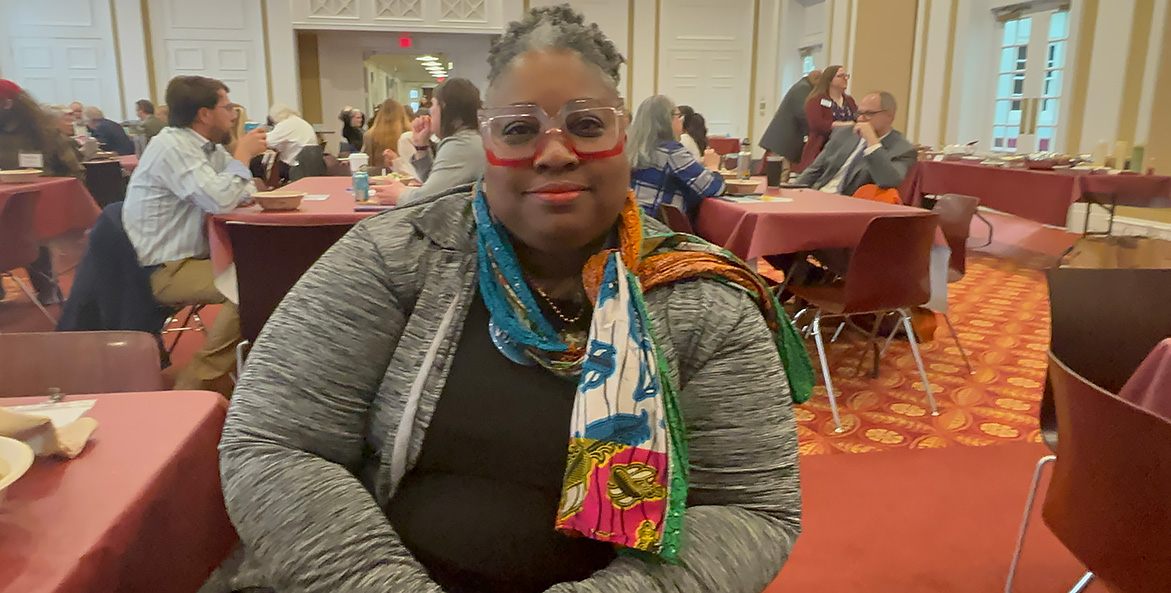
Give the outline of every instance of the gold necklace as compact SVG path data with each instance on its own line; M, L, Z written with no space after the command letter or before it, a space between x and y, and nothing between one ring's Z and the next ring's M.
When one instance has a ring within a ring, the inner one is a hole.
M572 318L569 318L556 306L551 298L541 287L534 284L532 287L545 301L559 318L568 325L572 325L578 322L586 311L584 306L580 309L577 315Z

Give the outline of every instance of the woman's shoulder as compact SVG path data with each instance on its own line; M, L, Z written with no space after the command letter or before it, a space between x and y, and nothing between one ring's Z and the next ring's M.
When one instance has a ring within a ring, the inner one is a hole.
M409 246L426 249L432 247L458 249L467 247L473 228L473 217L471 209L473 186L469 184L459 186L367 218L356 225L379 247L403 248Z

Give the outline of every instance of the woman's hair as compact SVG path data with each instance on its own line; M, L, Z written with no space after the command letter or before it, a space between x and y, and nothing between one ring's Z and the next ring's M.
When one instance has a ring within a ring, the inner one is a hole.
M190 127L196 119L201 108L214 109L218 102L218 91L229 92L229 88L221 81L201 76L176 76L168 83L165 95L166 103L169 109L168 125L178 127Z
M595 65L607 75L616 90L620 76L620 66L625 61L612 42L605 37L596 23L584 24L584 17L567 4L534 8L520 21L511 23L507 31L493 42L488 57L490 67L489 88L516 57L528 51L547 49L571 50L577 53L584 62Z
M481 107L480 93L477 87L469 80L462 78L451 78L441 83L436 87L433 95L440 108L440 129L437 134L441 139L449 137L462 130L468 129L473 131L477 129L477 112Z
M246 110L242 105L236 104L232 104L231 108L233 115L234 122L231 127L229 133L229 142L225 147L229 153L234 154L239 138L245 135L244 127L248 120Z
M701 154L707 149L707 134L706 121L702 115L694 111L691 106L681 105L677 107L683 117L683 127L685 132L694 140L698 147Z
M364 135L364 150L370 157L370 163L382 163L382 151L388 148L397 152L398 141L402 134L409 129L409 120L407 120L403 106L393 99L387 99L379 106L373 125Z
M830 85L834 79L838 71L842 69L842 65L831 65L825 69L810 93L805 100L807 101L812 98L828 94Z
M287 105L283 103L274 103L269 110L269 116L274 123L279 123L293 116L299 116L298 112Z
M55 123L67 114L71 114L71 110L67 106L58 104L40 104L42 111Z
M653 95L642 102L636 112L629 134L629 138L626 148L626 153L633 169L637 170L656 166L654 155L663 143L676 140L672 126L672 119L676 105L665 95Z
M355 113L361 114L363 123L358 126L364 125L366 121L366 115L359 110L350 108L342 110L339 115L339 120L343 122L343 127L356 127L351 124L353 114Z

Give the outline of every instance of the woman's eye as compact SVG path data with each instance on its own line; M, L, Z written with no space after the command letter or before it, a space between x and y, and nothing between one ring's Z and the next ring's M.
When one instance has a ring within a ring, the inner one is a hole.
M604 132L606 128L605 122L601 118L591 115L586 115L575 118L567 124L568 131L574 135L585 138L591 138L601 136Z

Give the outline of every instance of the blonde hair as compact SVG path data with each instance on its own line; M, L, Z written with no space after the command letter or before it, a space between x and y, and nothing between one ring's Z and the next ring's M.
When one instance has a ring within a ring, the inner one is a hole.
M234 154L239 138L245 134L244 129L244 125L248 120L246 111L244 107L238 104L232 104L232 110L236 121L230 130L230 140L225 147L229 154Z
M382 163L382 152L387 148L397 153L399 139L403 133L410 129L410 121L407 117L404 107L399 103L391 99L387 99L379 107L374 118L374 125L364 133L364 151L369 155L371 163Z

